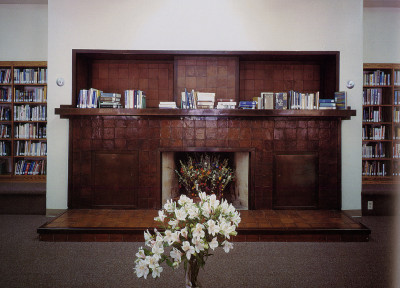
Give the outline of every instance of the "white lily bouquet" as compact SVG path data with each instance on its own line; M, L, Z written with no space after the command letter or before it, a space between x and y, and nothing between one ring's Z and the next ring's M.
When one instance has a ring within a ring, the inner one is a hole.
M154 230L154 234L151 234L148 230L144 232L145 243L150 249L140 247L136 254L135 267L135 272L137 276L147 278L150 272L153 278L159 277L164 268L160 264L165 261L167 265L175 269L183 262L184 264L186 279L186 287L198 287L199 285L197 278L199 269L204 266L208 256L212 256L209 251L221 246L227 254L233 247L233 243L228 241L231 236L237 236L236 230L241 220L239 212L230 204L225 200L217 200L215 194L207 195L203 192L199 192L200 201L196 203L185 195L181 195L177 202L170 200L165 203L164 208L158 212L158 216L154 219L162 224L163 231ZM169 246L168 252L164 249Z

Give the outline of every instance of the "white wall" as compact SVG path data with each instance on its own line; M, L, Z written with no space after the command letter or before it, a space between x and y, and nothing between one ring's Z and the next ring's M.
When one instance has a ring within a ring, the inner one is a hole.
M47 31L47 5L26 5L0 4L0 61L46 61L47 59L48 36Z
M364 31L364 63L400 63L400 8L364 8L364 17L363 21Z
M361 204L361 108L363 47L362 32L362 0L243 0L205 0L201 1L181 0L164 1L160 0L121 0L117 1L99 0L53 0L48 3L49 18L48 45L49 87L48 147L47 208L60 209L67 207L68 120L61 119L54 114L54 108L71 102L71 72L72 66L71 49L112 49L145 50L277 50L299 51L318 50L341 51L340 70L340 90L346 90L345 83L350 79L356 82L355 88L349 91L349 105L357 111L357 116L348 121L343 121L342 150L343 209L359 209ZM64 77L66 85L58 88L54 81L60 76Z

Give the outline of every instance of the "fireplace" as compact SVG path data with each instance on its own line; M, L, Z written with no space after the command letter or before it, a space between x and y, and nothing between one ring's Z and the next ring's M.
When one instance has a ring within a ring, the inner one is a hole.
M245 210L249 209L249 204L250 164L250 151L235 151L212 149L203 148L195 149L185 148L187 149L176 151L161 151L161 174L162 206L167 200L176 198L182 193L182 189L179 188L178 179L176 172L180 167L180 160L184 163L189 158L187 157L198 158L202 155L211 155L219 157L220 160L227 159L229 167L233 168L235 172L235 181L231 181L224 192L224 198L233 205L236 209Z

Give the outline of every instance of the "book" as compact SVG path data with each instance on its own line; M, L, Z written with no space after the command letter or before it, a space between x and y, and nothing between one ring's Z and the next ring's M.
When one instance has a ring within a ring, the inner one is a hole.
M257 102L255 101L240 101L239 104L239 108L244 109L256 109Z
M339 91L341 92L336 92L334 93L335 97L335 101L336 107L338 110L343 110L347 109L347 95L346 91Z
M160 102L159 104L159 108L162 109L177 109L177 107L176 102Z
M261 92L261 96L263 104L263 109L274 109L274 93L272 92Z
M285 92L278 92L280 93L275 93L275 109L282 110L288 109L287 108L287 93Z

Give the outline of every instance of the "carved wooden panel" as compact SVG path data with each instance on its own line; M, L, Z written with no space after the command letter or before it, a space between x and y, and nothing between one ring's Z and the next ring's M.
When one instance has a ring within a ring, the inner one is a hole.
M317 153L295 154L289 153L287 154L277 154L274 158L275 171L274 176L274 191L273 208L287 209L300 208L318 208L318 157Z

